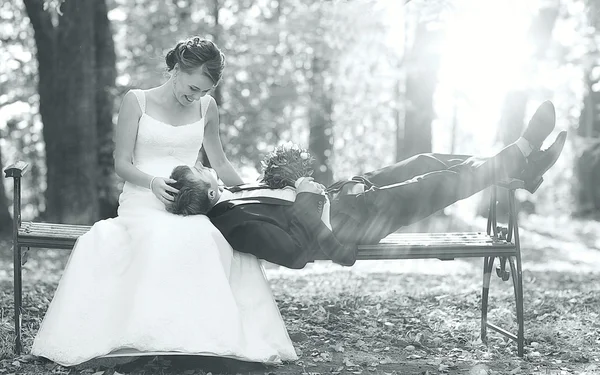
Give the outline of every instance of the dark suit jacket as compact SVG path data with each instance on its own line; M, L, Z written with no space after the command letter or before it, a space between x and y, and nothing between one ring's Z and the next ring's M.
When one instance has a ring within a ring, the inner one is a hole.
M344 265L351 265L355 262L356 246L341 244L321 220L321 216L325 199L322 195L304 192L297 194L295 203L280 199L264 197L235 199L219 203L206 214L235 250L252 254L261 259L293 269L300 269L313 260L327 258Z

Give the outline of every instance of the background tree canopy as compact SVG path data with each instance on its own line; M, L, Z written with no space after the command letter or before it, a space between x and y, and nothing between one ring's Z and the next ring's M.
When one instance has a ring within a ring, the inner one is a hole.
M164 54L179 40L194 35L210 38L220 46L228 59L223 82L212 94L220 105L221 135L227 156L249 181L258 176L261 157L277 144L290 140L309 147L317 161L315 178L325 183L366 171L421 152L488 153L515 139L539 102L550 98L557 104L557 130L571 130L564 155L535 196L523 196L538 213L596 214L600 208L600 194L596 180L600 178L600 65L597 30L600 25L600 7L592 0L480 1L476 0L398 1L353 0L349 1L254 0L17 0L0 4L0 165L4 167L17 160L26 160L31 168L24 182L24 218L86 224L114 215L121 183L113 173L113 131L121 98L130 88L148 88L165 82ZM10 228L11 180L0 185L0 228Z

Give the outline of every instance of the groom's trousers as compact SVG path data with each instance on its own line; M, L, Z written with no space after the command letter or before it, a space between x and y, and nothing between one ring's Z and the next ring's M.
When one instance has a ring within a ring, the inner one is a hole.
M387 167L355 177L350 180L365 184L364 194L347 194L343 187L348 181L337 182L327 189L331 202L331 224L336 237L341 243L356 244L373 244L402 227L421 220L459 200L466 198L503 179L516 176L523 168L526 160L515 144L508 146L492 157L477 159L467 155L427 154L417 155Z

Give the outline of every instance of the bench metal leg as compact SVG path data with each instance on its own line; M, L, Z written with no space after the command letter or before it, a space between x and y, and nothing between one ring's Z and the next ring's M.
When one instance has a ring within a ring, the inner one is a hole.
M491 277L491 274L495 257L484 257L483 274L483 280L482 299L481 322L481 338L482 342L487 343L487 315L488 311L489 289Z
M22 316L22 275L21 252L21 247L16 241L13 246L14 258L14 315L15 337L15 344L14 348L15 354L20 355L22 348L21 334Z
M516 266L514 257L510 257L509 262L513 281L513 285L515 296L516 307L516 311L518 327L517 341L518 351L518 356L522 357L524 349L524 321L523 300L522 277L519 270L520 267Z
M508 229L506 233L506 241L515 243L516 254L507 258L501 258L501 269L497 274L505 281L512 277L515 300L518 329L517 336L487 321L490 280L495 257L484 257L483 276L481 328L481 336L482 342L487 343L487 327L517 342L518 354L521 358L524 354L524 306L522 268L519 233L518 226L518 214L516 208L515 191L510 189L508 193L509 213L509 218ZM499 231L496 228L496 222L495 191L494 189L490 203L490 212L488 218L487 233L495 237L499 235ZM508 260L510 268L510 275L504 269L506 260Z
M509 205L511 220L513 227L514 241L516 249L516 256L510 258L510 264L514 290L515 295L516 309L518 328L517 342L518 348L518 356L522 357L524 353L524 303L523 288L522 265L518 220L518 213L516 209L515 191L511 190L509 193Z
M13 166L9 167L5 170L6 177L13 177L14 186L13 191L13 226L12 231L13 251L14 297L14 314L15 336L15 343L14 350L17 355L21 354L22 346L21 338L22 294L22 261L21 246L19 243L18 232L21 225L21 177L27 167L26 163L18 163Z

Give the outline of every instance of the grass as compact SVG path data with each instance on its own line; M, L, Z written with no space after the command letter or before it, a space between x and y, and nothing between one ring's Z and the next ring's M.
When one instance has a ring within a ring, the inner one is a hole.
M516 344L491 331L487 346L480 339L481 259L447 262L429 260L380 262L363 261L351 268L343 268L327 262L313 264L301 271L268 268L267 273L280 309L300 358L297 362L268 367L213 361L207 359L187 360L162 357L127 367L102 368L92 364L74 369L65 368L39 358L28 356L15 357L12 353L12 272L8 267L0 268L0 374L156 374L289 374L600 374L600 254L593 238L579 243L563 229L560 235L553 235L548 222L523 221L523 229L526 349L525 358L516 357ZM27 352L58 282L67 257L64 252L44 250L30 254L24 277L24 344ZM490 320L512 331L516 331L512 285L493 276L491 288ZM0 261L8 266L10 259L8 242L0 242Z

